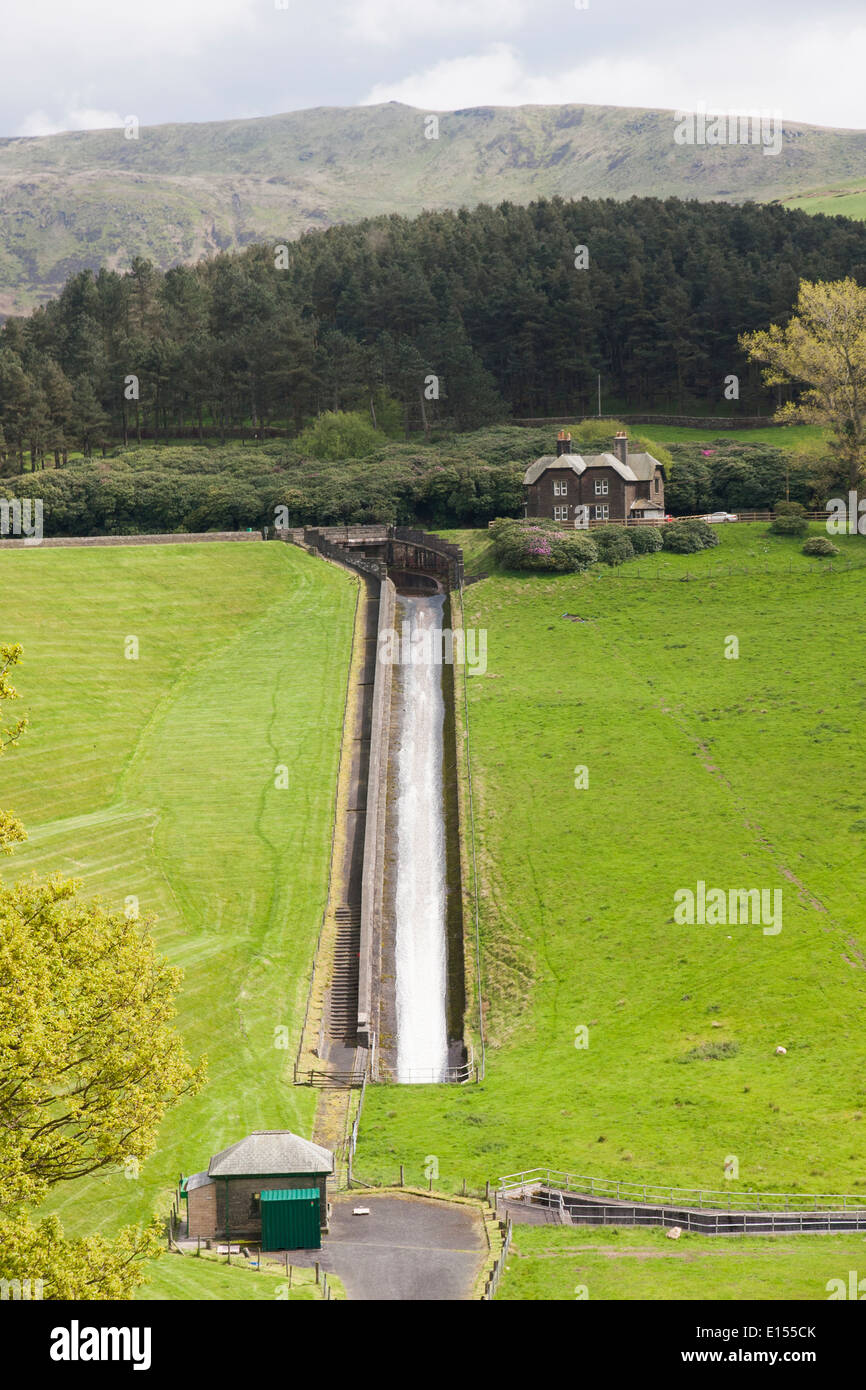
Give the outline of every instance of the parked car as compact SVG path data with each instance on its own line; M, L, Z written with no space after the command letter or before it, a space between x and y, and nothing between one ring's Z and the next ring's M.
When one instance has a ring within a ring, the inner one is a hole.
M722 511L718 511L710 514L705 514L699 518L704 522L713 523L734 522L738 521L738 515Z

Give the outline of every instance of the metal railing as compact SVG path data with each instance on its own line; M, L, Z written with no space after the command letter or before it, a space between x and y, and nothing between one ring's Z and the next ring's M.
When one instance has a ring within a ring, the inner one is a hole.
M449 1066L442 1069L418 1069L400 1070L399 1077L400 1083L417 1084L464 1084L471 1081L478 1081L479 1077L478 1069L475 1065L470 1047L470 1057L467 1062L456 1066Z
M720 1212L808 1213L813 1212L851 1213L866 1212L866 1194L821 1194L754 1192L738 1189L717 1190L681 1188L619 1180L607 1180L542 1168L536 1168L500 1178L500 1191L503 1196L527 1195L530 1189L549 1188L562 1192L614 1201L639 1202L648 1205L680 1206Z

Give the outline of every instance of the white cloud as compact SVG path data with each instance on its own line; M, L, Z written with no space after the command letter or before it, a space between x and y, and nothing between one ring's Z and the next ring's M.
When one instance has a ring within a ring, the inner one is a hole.
M650 105L649 93L659 91L664 75L660 65L641 59L596 59L563 72L533 74L528 71L515 49L503 43L497 43L481 54L440 62L423 72L389 84L376 84L364 104L395 100L426 109L442 110L481 105L552 104L571 104Z
M80 130L92 130L123 127L125 118L117 112L85 107L71 107L57 117L52 117L42 109L35 110L27 115L15 133L20 136L43 136L65 131Z
M709 36L700 34L676 47L667 42L662 50L639 57L625 52L592 58L559 69L533 70L514 46L499 42L471 56L442 60L399 80L374 84L363 104L395 100L431 111L481 105L560 104L597 104L691 110L702 104L710 110L757 109L766 112L780 111L790 120L858 128L866 127L866 109L862 97L862 74L866 66L866 26L860 24L841 33L836 26L811 26L808 33L732 29Z

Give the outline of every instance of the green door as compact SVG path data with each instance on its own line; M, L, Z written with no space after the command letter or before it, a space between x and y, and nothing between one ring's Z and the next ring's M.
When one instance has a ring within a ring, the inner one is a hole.
M320 1218L320 1196L317 1187L289 1190L269 1190L261 1192L262 1238L262 1249L270 1251L300 1249L318 1249L321 1245Z

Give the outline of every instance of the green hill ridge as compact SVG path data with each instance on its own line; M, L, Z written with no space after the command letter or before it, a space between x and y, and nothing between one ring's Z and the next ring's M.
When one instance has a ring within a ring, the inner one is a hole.
M651 195L730 201L790 199L815 189L866 180L866 133L785 122L781 153L768 157L758 146L687 146L675 144L673 111L607 106L478 107L439 113L438 139L426 138L425 111L397 103L356 107L311 109L254 119L141 127L137 140L118 129L0 140L0 316L24 312L54 295L70 275L86 268L125 268L139 254L164 267L261 240L288 241L309 230L380 213L414 213L508 199L521 204L541 196L624 198Z

